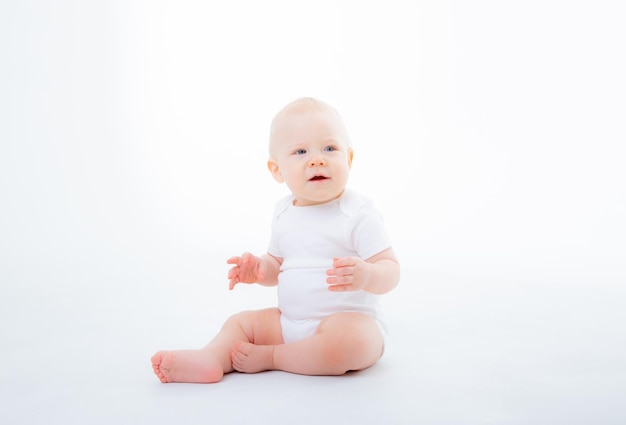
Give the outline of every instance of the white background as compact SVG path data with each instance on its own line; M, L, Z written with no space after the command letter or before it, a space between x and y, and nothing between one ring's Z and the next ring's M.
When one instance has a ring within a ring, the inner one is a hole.
M4 1L0 7L0 324L1 345L0 392L9 419L88 421L109 411L109 420L134 422L175 399L184 405L196 387L163 394L149 367L148 358L156 349L202 346L235 310L273 305L274 290L247 286L228 293L225 259L246 250L263 254L268 242L270 215L275 201L287 192L266 171L267 139L271 118L284 104L300 96L316 96L336 107L345 118L356 153L349 186L370 196L382 212L403 267L402 283L385 301L392 330L388 352L376 369L347 379L372 379L366 385L410 389L412 402L381 394L379 416L393 422L468 423L507 423L555 419L618 423L625 418L617 403L626 395L624 312L626 276L626 170L624 11L619 1L363 1L270 2L149 1ZM225 383L235 393L253 381L239 375ZM289 388L288 374L258 375ZM212 416L200 402L189 419ZM119 404L101 407L106 395L116 394ZM88 406L72 414L68 404ZM100 383L113 376L118 387ZM211 385L212 398L225 396Z

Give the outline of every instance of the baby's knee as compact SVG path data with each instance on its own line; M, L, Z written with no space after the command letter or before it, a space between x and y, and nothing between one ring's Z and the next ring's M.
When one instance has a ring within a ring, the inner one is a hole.
M249 327L249 325L253 320L253 311L242 311L231 315L224 323L224 327L230 327L245 328Z
M382 352L383 340L377 325L369 326L367 324L347 323L341 323L341 326L335 327L327 334L322 347L322 356L326 364L334 366L336 374L342 374L348 371L364 369L372 365L379 359Z
M226 320L224 327L230 329L243 331L250 341L254 340L257 336L262 340L269 340L273 341L277 339L275 335L277 328L279 331L279 320L280 314L277 309L267 309L263 310L248 310L235 313Z
M331 368L331 373L338 375L343 374L351 370L356 370L368 367L376 361L375 357L369 353L373 353L372 348L375 342L372 340L371 335L357 330L351 330L332 338L327 339L322 346L322 356L324 363Z
M231 315L226 321L226 323L233 322L239 322L249 316L249 312L247 311L241 311Z
M326 340L321 344L320 355L320 360L325 366L329 375L340 375L344 374L350 370L349 361L350 363L350 357L346 347L331 340Z

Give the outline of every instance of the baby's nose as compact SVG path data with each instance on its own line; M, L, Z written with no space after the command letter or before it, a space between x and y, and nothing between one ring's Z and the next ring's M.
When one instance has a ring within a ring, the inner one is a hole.
M324 166L326 165L326 161L321 157L317 157L319 158L314 158L309 162L309 166L311 167L318 166Z
M323 157L322 159L320 156L320 158L316 158L312 159L309 163L309 167L322 166L326 165L326 162Z

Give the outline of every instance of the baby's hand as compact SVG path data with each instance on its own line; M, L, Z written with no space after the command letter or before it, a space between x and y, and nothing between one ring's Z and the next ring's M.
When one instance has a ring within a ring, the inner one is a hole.
M371 274L371 265L358 257L333 258L333 268L326 271L328 277L326 281L329 285L328 289L332 291L353 291L365 289L369 282Z
M264 280L265 272L261 259L246 251L241 257L238 256L232 257L227 260L227 264L233 264L234 266L228 271L229 286L229 290L233 289L237 283L254 283Z

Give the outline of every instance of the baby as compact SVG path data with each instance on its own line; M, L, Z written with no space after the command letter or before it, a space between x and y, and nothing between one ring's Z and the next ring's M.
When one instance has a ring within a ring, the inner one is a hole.
M376 363L383 353L385 329L380 317L378 299L399 284L400 267L386 234L381 217L368 199L346 188L353 157L353 151L342 120L336 110L324 102L310 98L301 98L287 105L273 120L270 133L268 168L276 181L287 185L292 194L276 203L268 252L260 257L249 253L229 258L227 263L232 265L228 277L231 291L238 283L257 283L267 286L278 286L278 307L237 313L229 318L211 342L200 350L159 351L151 358L154 371L162 383L177 382L211 383L220 381L225 373L234 371L253 373L269 370L278 370L307 375L341 375L348 371L365 369Z

